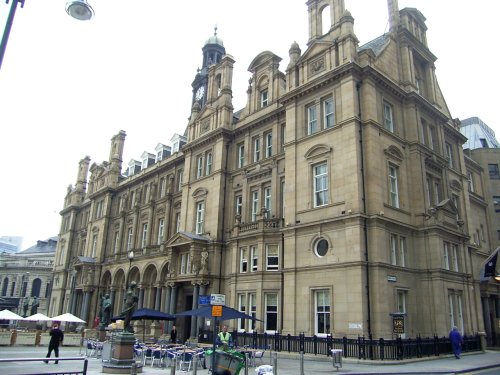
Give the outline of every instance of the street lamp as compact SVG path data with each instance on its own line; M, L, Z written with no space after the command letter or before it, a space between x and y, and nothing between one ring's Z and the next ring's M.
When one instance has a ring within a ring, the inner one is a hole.
M3 36L1 41L0 48L0 68L2 63L2 62L10 32L14 18L17 7L17 4L20 3L22 9L24 6L24 0L13 0L11 6L7 20ZM6 0L7 5L9 2L9 0Z
M66 12L72 17L78 20L86 21L91 19L94 15L94 11L90 5L88 4L86 0L68 0L66 4Z
M125 290L127 290L129 282L130 272L132 262L134 258L134 254L133 250L129 250L128 255L129 263L129 267L126 280Z

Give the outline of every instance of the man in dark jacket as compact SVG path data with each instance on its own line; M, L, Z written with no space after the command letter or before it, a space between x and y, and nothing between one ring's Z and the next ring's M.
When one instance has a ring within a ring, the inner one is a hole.
M463 338L461 334L456 326L455 325L449 335L449 337L452 347L453 352L456 358L456 359L460 359L461 351L462 350Z
M57 358L59 357L59 345L63 343L64 336L63 332L59 329L58 324L54 324L53 328L51 329L50 334L51 338L49 343L48 352L46 358L50 358L52 351L54 351L56 359ZM56 360L54 364L58 364L58 360ZM48 359L43 362L48 363Z

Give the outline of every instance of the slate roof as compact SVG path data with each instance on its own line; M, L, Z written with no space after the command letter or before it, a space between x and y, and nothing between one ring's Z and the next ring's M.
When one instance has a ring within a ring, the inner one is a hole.
M54 236L46 240L38 240L36 245L30 247L18 253L18 254L22 255L29 254L52 253L55 253L56 251L57 244L58 240L58 236Z
M388 43L390 39L388 35L384 34L363 45L358 48L358 52L365 50L371 49L375 55L376 56L377 56L381 53Z

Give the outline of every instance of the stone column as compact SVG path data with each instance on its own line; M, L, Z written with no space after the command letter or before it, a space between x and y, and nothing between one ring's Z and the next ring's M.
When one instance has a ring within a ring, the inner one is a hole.
M139 308L143 308L144 296L144 288L141 287L139 290L138 307Z
M115 316L115 314L114 312L116 307L115 306L115 302L116 292L115 288L111 288L110 291L110 297L112 309L111 307L111 315L114 316Z
M483 318L485 327L487 343L488 347L489 346L491 345L492 337L492 333L493 335L491 324L490 317L489 298L486 296L482 298L483 314Z
M166 312L168 313L170 309L171 288L169 286L165 286L161 289L163 289L164 296L162 301L163 303L162 311Z
M85 291L84 294L84 298L82 310L82 319L87 321L88 323L89 319L89 314L88 316L89 310L89 305L90 301L91 293L90 291Z
M170 296L169 313L173 315L175 313L177 294L177 285L174 283L169 284L171 291ZM168 328L169 332L171 330L173 323L169 321Z
M192 309L196 309L198 308L198 304L199 290L200 287L198 283L193 283L194 288L193 295L193 300ZM190 337L192 338L196 338L197 336L197 328L198 326L197 321L197 317L193 316L192 315L191 324L191 328Z
M157 310L161 310L161 289L160 287L156 287L155 290L155 302L154 309Z
M206 295L207 290L208 282L201 282L200 285L200 295ZM201 317L200 316L197 320L198 328L197 326L197 330L198 332L201 328L203 331L204 327L204 324L205 318Z

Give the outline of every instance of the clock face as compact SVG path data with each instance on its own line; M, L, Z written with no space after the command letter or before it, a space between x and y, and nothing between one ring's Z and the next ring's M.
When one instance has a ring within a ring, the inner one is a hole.
M195 98L197 100L201 100L203 98L205 91L205 90L204 86L200 86L202 87L199 87L196 93Z

